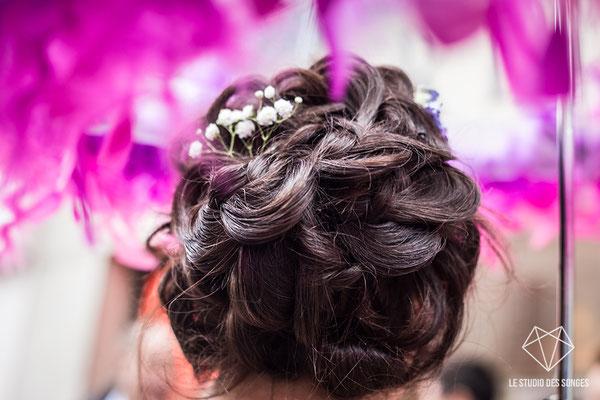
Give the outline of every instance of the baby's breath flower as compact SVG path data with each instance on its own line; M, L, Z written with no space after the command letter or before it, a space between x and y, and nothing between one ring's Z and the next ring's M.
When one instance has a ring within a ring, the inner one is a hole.
M279 115L283 118L287 117L292 114L294 107L290 101L284 99L280 99L276 101L275 100L274 107L275 109Z
M198 135L202 135L202 131L203 132L201 128L199 128L196 130L196 134Z
M219 134L219 130L218 126L214 123L210 123L207 127L205 131L205 136L208 140L212 140L216 138Z
M269 86L266 87L264 91L264 97L270 99L272 99L275 95L275 91L274 87L269 85Z
M255 126L253 122L249 120L245 120L238 122L235 129L235 133L242 139L246 138L251 136L255 129Z
M233 123L240 121L245 118L244 117L243 111L239 110L233 110L231 114L232 119Z
M192 142L190 145L188 152L189 157L193 158L197 158L201 155L202 151L202 147L203 147L201 142L196 140L197 141Z
M254 111L254 109L253 105L249 104L249 105L244 106L242 110L244 120L249 118L253 115Z
M258 112L257 117L257 121L259 125L264 126L269 126L273 124L277 118L277 114L276 109L270 106L266 106L261 108Z
M259 99L257 110L253 104L248 104L240 109L234 109L224 108L219 111L216 121L202 129L195 131L199 135L205 134L206 143L213 151L233 157L236 135L247 149L249 155L262 154L269 139L274 131L274 126L281 123L292 115L298 104L302 103L303 99L297 95L292 101L276 97L276 89L270 85L262 90L257 90L253 95ZM201 141L194 141L189 148L189 157L194 158L199 157L202 152L202 145ZM259 129L262 142L257 150L252 148L256 141L251 137ZM220 139L226 150L221 151L214 148L210 142L216 138ZM220 136L220 127L224 128L232 135L226 139ZM272 105L264 105L263 98L271 99Z
M232 112L232 110L226 108L220 110L216 121L217 124L223 126L229 126L234 122Z

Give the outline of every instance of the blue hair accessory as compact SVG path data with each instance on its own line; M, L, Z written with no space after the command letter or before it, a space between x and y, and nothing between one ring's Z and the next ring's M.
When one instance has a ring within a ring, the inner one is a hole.
M432 116L444 139L447 140L446 132L446 128L442 125L440 119L441 109L443 104L439 98L440 97L438 92L432 89L426 88L418 85L414 93L414 101L418 104L426 111Z

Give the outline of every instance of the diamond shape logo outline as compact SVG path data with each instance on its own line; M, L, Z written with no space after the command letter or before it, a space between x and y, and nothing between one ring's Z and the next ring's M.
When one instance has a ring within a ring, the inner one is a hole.
M561 362L567 355L573 351L575 347L562 325L550 331L546 331L535 325L523 344L522 349L526 352L541 366L548 372ZM553 349L552 354L549 359L547 358L542 345L542 339L548 336L555 339L555 343ZM552 363L559 343L565 343L570 349L559 359ZM543 359L543 363L526 348L529 346L534 346L536 342L539 346ZM564 335L564 340L561 338L561 334Z

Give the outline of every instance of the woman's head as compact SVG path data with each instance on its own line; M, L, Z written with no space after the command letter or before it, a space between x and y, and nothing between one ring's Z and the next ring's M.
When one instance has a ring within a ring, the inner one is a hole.
M238 108L257 102L253 91L272 84L280 98L293 100L297 95L304 99L291 118L277 125L262 154L250 158L241 143L236 142L234 157L208 153L186 165L174 201L170 228L183 247L165 274L159 291L175 335L199 378L205 379L217 370L219 380L226 388L236 384L250 373L265 373L280 379L308 378L336 397L353 397L407 385L436 371L453 345L460 330L465 298L479 257L481 222L477 214L481 194L475 181L449 163L454 157L431 116L413 101L413 85L399 69L372 66L355 58L345 99L336 103L329 100L327 72L330 60L323 59L308 69L285 70L271 81L247 80L224 90L206 115L206 123L215 121L220 108Z

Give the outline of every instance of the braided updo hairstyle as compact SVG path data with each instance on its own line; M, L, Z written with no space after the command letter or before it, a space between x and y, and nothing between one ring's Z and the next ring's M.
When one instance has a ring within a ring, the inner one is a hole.
M221 387L232 388L252 372L289 380L306 377L336 398L356 397L408 385L437 371L460 333L465 297L473 278L480 250L480 235L486 227L478 215L481 193L475 181L452 164L453 155L432 117L413 101L413 86L400 69L373 66L355 57L344 100L330 101L328 85L329 59L325 58L308 69L287 70L270 81L247 79L224 90L207 113L206 123L215 121L219 110L258 103L253 91L272 85L280 97L288 100L300 95L304 100L292 117L277 126L263 153L251 158L239 142L232 157L209 152L183 166L183 175L175 195L169 227L182 246L165 273L158 291L182 350L200 380L216 376Z

